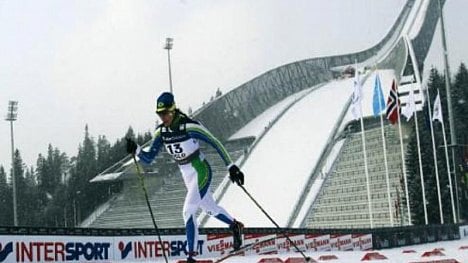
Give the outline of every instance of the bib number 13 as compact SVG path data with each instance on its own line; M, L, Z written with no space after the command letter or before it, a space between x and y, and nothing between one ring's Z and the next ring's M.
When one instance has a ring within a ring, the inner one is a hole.
M167 145L167 148L170 154L179 154L183 152L183 150L181 146L179 145L181 144L170 144L172 145Z

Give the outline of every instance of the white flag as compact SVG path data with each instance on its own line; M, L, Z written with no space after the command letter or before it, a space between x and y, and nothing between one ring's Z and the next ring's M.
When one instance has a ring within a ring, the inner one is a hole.
M413 115L416 110L416 105L414 96L413 89L411 88L405 108L402 109L402 113L405 117L406 116L408 122L412 117Z
M438 89L438 93L434 103L433 117L432 120L433 121L437 120L442 123L443 121L443 117L441 103L440 98L439 91Z
M354 119L357 120L361 118L362 116L361 102L362 98L362 84L361 84L358 71L356 67L354 83L354 89L352 97L352 102L351 109Z

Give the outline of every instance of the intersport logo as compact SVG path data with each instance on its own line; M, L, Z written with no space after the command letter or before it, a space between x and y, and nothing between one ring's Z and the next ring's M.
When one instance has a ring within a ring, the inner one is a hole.
M187 247L187 242L184 240L179 240L163 241L161 244L159 241L149 240L136 240L132 241L119 241L117 247L120 253L120 260L129 259L154 259L159 258L164 256L163 253L170 257L175 257L184 256L188 254ZM204 253L203 249L204 245L204 241L199 239L197 246L197 251L198 255L203 255Z
M14 243L10 242L0 250L0 262L42 262L85 261L94 261L109 260L111 243L107 242L74 242L52 241L19 241ZM14 260L8 259L10 253L15 249Z
M124 242L120 241L118 247L121 252L121 259L123 259L127 258L128 254L131 252L132 248L132 243L130 242L128 242L125 246Z
M0 262L4 262L9 255L13 252L13 242L8 242L4 247L2 243L0 243Z

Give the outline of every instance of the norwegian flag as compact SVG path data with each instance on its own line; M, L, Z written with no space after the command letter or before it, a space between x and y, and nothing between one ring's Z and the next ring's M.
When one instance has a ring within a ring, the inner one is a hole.
M400 105L400 102L398 97L398 93L397 86L395 80L393 80L392 85L388 99L387 104L386 116L389 121L393 124L394 124L398 121L398 117Z

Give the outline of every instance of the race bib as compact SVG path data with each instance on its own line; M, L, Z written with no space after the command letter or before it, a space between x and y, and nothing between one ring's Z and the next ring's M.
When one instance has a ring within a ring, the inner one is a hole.
M191 139L181 142L173 143L169 144L165 144L165 147L168 153L176 160L183 160L189 156L194 152L199 149L198 141L193 139Z

